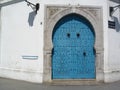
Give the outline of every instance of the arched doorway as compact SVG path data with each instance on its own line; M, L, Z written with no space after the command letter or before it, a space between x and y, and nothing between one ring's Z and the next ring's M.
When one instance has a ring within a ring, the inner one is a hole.
M82 16L75 14L69 14L60 19L55 26L53 31L52 38L53 43L52 58L52 79L95 79L96 77L95 57L94 42L95 44L95 35L94 30L92 26L89 21Z

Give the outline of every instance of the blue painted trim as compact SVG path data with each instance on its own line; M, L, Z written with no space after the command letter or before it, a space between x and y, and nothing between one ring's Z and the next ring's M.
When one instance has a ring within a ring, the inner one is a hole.
M38 56L32 56L24 55L23 54L22 59L33 60L38 60Z

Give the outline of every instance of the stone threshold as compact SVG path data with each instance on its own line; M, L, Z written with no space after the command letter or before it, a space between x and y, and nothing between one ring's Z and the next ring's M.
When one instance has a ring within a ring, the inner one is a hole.
M76 79L78 80L73 79L75 80L71 79L68 80L64 79L66 80L60 79L53 79L55 80L51 80L51 82L48 82L44 84L55 85L99 85L104 83L102 82L96 81L96 79Z

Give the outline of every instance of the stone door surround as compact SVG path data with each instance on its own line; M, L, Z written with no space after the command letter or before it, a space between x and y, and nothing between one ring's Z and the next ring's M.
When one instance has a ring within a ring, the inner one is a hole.
M66 84L70 85L83 84L93 84L101 82L105 81L104 80L104 75L103 71L104 63L104 58L103 41L103 24L102 9L101 7L83 6L58 6L46 5L45 8L45 15L44 32L44 58L43 63L44 61L43 70L43 81L44 83L59 84ZM51 64L52 56L52 51L53 47L52 38L53 29L57 22L63 17L69 14L71 14L74 13L82 16L86 18L92 25L94 29L95 35L95 42L94 46L96 53L96 59L95 57L96 63L96 79L92 80L82 80L84 79L78 80L74 79L68 80L52 80L52 76L51 78L52 72Z

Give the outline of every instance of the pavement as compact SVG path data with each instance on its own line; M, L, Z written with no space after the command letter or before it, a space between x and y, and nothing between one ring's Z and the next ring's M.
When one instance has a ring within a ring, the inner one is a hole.
M49 85L39 84L22 81L9 79L1 78L0 79L0 90L120 90L120 81L112 83L106 84L94 85L88 86L90 85L76 86L62 86L56 85L58 86L53 85Z

